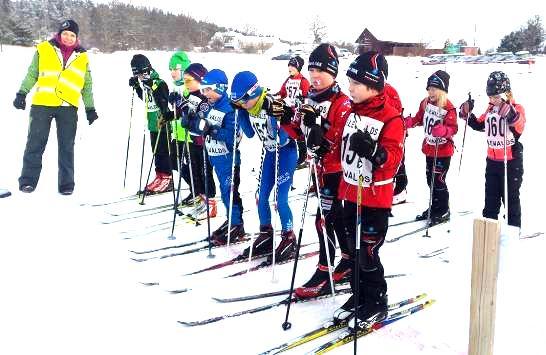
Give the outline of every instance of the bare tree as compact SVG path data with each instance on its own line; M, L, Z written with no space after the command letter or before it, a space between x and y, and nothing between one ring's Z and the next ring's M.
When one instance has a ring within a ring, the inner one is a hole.
M309 28L313 37L313 41L317 44L322 42L322 41L326 36L327 32L327 28L318 15L317 14L312 20Z

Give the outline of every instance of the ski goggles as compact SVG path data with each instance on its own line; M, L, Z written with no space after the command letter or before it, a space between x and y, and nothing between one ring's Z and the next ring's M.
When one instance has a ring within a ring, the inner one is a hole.
M260 86L257 82L251 88L244 93L241 97L237 98L233 98L233 92L232 95L232 100L231 98L232 103L236 104L237 105L241 105L250 100L258 96L257 93Z

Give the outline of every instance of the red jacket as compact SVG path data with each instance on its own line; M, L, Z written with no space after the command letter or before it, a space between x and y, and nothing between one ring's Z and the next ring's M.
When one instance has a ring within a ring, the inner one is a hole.
M289 99L294 100L299 97L307 98L310 87L310 82L300 73L294 76L290 76L285 80L280 89L279 94L282 99L289 97ZM290 104L293 108L296 104Z
M487 158L496 161L504 161L504 137L499 134L504 128L499 126L502 124L498 118L498 108L490 103L487 109L481 116L477 118L473 115L470 116L468 123L473 129L481 130L486 132L487 142L488 143ZM513 100L511 102L518 114L518 116L514 122L508 125L509 131L506 137L507 143L506 155L508 160L516 159L521 157L523 149L519 139L524 129L526 120L524 107L518 104Z
M349 97L338 89L323 101L317 103L311 102L313 106L329 106L328 110L321 119L322 127L329 126L324 136L330 144L330 151L323 156L318 167L322 173L333 173L342 171L340 159L341 155L341 138L346 119L350 113L351 105ZM304 136L300 126L301 124L299 115L296 113L290 123L282 126L285 130L293 139L304 140Z
M388 83L385 83L383 92L384 92L386 99L388 104L395 108L398 112L402 113L403 108L402 105L399 95L396 89Z
M422 152L428 157L433 157L435 152L434 137L430 136L430 131L432 128L434 118L429 113L433 111L437 112L436 119L440 119L442 124L447 128L446 135L439 140L437 157L451 157L454 152L454 143L452 137L457 133L458 127L456 113L456 109L448 99L443 110L428 102L430 101L426 97L421 103L418 111L415 117L410 117L406 119L406 125L408 129L417 126L424 126L425 130L428 130L428 136L426 131L422 146ZM428 125L424 125L423 119L426 114L429 119Z
M370 121L383 126L378 130L377 137L378 146L384 149L387 153L387 160L380 166L376 166L371 169L371 182L364 185L361 203L363 206L379 208L388 208L392 207L393 191L393 179L400 165L403 155L403 148L405 133L404 123L399 111L390 104L384 92L360 104L353 104L351 112ZM349 169L344 169L337 196L341 199L357 203L357 197L358 185L349 183ZM343 139L347 146L342 148L345 156L341 157L347 161L356 154L348 148L349 137ZM349 128L353 115L346 120L347 126L344 134L348 134ZM362 159L367 164L371 164L368 160Z

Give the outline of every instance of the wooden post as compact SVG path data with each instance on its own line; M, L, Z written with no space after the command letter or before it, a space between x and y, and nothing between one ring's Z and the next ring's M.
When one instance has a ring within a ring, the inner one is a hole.
M492 355L494 346L495 316L496 304L497 281L499 261L500 223L496 220L486 219L474 219L472 263L471 286L470 323L469 355Z

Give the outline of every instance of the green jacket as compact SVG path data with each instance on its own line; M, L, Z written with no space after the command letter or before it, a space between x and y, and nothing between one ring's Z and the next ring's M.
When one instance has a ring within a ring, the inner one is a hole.
M27 73L20 87L19 91L28 94L32 89L36 83L38 79L39 71L39 55L37 50L34 55L31 63L28 68ZM82 98L86 109L90 108L94 108L94 103L92 89L92 78L91 73L88 65L84 78L84 86L82 90Z

